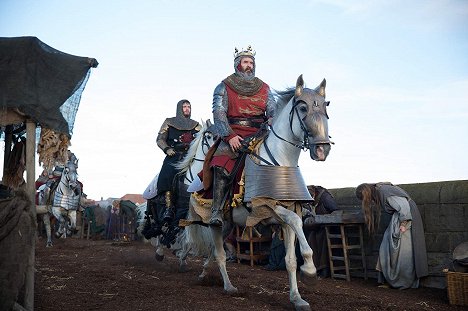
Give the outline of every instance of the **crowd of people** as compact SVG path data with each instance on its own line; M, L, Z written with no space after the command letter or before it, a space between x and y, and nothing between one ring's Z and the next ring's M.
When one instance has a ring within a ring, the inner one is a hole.
M238 187L244 166L243 149L247 140L268 128L277 111L275 98L267 83L255 76L255 52L250 46L244 50L234 50L234 72L214 88L212 109L214 122L213 131L219 139L213 148L214 155L199 174L201 189L205 198L212 199L210 226L222 227L226 203L230 196L239 191ZM362 201L362 209L369 234L374 234L378 226L381 211L392 214L392 219L385 232L380 248L376 269L379 273L379 281L388 283L390 287L402 289L418 287L420 278L428 275L428 271L423 227L417 205L403 189L390 183L360 184L356 189L356 197ZM200 129L199 123L191 119L191 104L187 99L178 101L176 116L165 120L158 134L157 144L166 155L157 183L158 195L165 204L164 221L170 221L174 218L173 190L175 177L178 173L173 164L184 157L194 136ZM328 254L324 228L318 226L305 232L309 244L313 250L313 259L320 277L326 277L330 275ZM308 215L311 217L331 213L339 209L333 197L328 190L320 186L310 186L309 191L313 199ZM267 270L284 269L284 246L277 231L273 236ZM232 232L224 242L232 260L235 258L234 238Z

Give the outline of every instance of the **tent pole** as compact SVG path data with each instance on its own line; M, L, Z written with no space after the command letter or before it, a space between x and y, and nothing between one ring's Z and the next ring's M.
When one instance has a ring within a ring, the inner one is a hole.
M12 133L13 131L13 126L11 125L7 125L5 129L5 144L4 159L3 172L3 176L5 176L5 171L7 167L7 162L10 156L11 152L12 139L13 135Z
M36 124L31 120L27 120L26 123L26 165L27 179L26 190L31 201L32 210L31 213L34 220L36 219L35 190L35 164ZM31 252L29 258L29 262L26 274L25 285L24 307L28 310L34 310L34 275L35 253L35 238L33 238ZM34 222L34 232L36 232L36 222Z

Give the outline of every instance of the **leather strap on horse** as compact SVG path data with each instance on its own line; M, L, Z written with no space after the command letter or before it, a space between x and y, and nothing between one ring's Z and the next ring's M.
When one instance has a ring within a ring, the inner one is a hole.
M218 138L215 143L211 146L206 155L205 158L203 166L203 186L204 190L208 190L211 186L213 178L212 172L210 168L211 161L215 152L217 149L222 140L221 138Z

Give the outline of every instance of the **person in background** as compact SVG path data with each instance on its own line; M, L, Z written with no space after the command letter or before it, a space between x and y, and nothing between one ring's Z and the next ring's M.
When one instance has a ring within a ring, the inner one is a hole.
M370 234L376 232L380 221L381 209L392 215L390 223L386 229L380 246L378 259L376 268L379 272L379 282L383 284L383 278L391 287L400 289L415 288L419 287L419 282L421 278L428 275L428 269L425 239L422 219L416 204L407 193L402 189L389 183L379 183L375 184L363 183L356 188L356 197L362 201L362 207L365 217L366 224Z
M35 182L35 186L36 190L40 188L39 187L46 183L51 177L48 172L47 169L44 169L38 178Z
M311 226L304 230L307 240L313 251L313 260L317 270L317 275L322 278L330 277L330 272L328 250L325 227L321 226ZM307 187L314 201L312 205L312 215L320 215L329 214L339 209L337 204L331 193L326 188L319 186L312 185Z
M169 222L175 217L175 208L173 204L172 191L173 181L178 171L173 164L183 159L189 149L191 141L194 139L195 134L201 130L201 125L196 121L191 119L191 105L188 100L184 99L177 103L176 117L165 119L158 133L156 142L158 146L166 155L158 178L157 187L158 195L164 195L166 209L162 220Z

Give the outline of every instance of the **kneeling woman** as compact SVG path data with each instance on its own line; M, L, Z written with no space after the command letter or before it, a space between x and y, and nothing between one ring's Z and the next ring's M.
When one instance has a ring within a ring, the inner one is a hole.
M428 270L426 249L423 225L419 211L416 204L404 190L389 183L367 184L366 183L358 186L356 190L356 195L358 199L362 200L362 206L368 228L370 234L374 233L378 226L380 219L381 209L393 216L384 234L380 247L378 260L376 269L381 272L379 275L379 282L382 282L382 275L391 287L400 289L413 288L419 287L419 279L428 275Z

